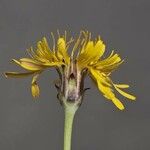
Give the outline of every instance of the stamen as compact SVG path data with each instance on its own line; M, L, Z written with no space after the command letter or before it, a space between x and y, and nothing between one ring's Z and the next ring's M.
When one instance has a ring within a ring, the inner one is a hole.
M90 34L87 33L89 37L88 36L88 41L92 40L91 39L91 32L88 33Z
M53 49L52 47L54 54L55 52L55 46L56 48L55 43L55 38L53 32L51 32L51 36L53 41Z
M27 52L30 57L34 59L35 59L36 55L33 49L33 47L29 47L31 48L27 49Z
M82 53L82 50L86 44L84 43L86 43L85 39L82 39L81 43L80 44L80 50L78 52L76 57L80 56L78 55Z
M75 52L75 51L79 45L80 44L82 32L80 32L80 33L73 48L72 51L71 56L72 60Z
M66 44L66 49L67 51L70 45L74 40L72 36L70 39Z
M60 38L60 33L58 29L57 30L58 38Z
M73 73L71 73L69 77L69 79L75 79L75 77Z
M64 37L65 43L67 40L67 31L65 30Z
M86 32L82 30L83 31L81 31L84 36L84 37L87 42L88 36L88 31Z
M33 55L31 51L31 48L27 49L26 50L28 55L32 58L33 58Z
M84 43L85 41L85 39L82 39L81 43L81 47Z
M70 45L74 40L72 36L70 39L66 44L66 45Z
M83 47L84 46L88 43L89 39L88 41L89 37L88 39L89 35L87 30L87 32L83 31L82 32L84 36L84 40L85 40Z

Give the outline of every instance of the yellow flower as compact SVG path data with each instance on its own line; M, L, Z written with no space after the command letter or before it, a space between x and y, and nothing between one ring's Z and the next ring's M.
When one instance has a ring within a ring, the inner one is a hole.
M105 52L105 45L99 36L97 39L93 40L91 38L91 33L83 31L81 31L78 38L75 41L72 37L67 41L66 31L65 34L61 36L58 33L58 38L56 44L55 39L52 32L53 46L52 50L49 46L47 41L45 37L37 43L37 47L34 51L32 47L28 51L30 58L22 58L18 60L13 59L14 62L26 70L28 71L23 73L13 72L5 72L6 77L24 77L28 76L33 75L33 78L31 84L31 89L33 97L39 96L39 87L37 83L38 76L46 69L53 67L58 71L59 75L59 81L55 84L58 90L58 97L62 103L64 98L68 101L72 101L70 102L77 101L82 102L83 94L86 89L84 89L84 79L86 75L89 75L94 82L95 82L97 87L101 91L105 98L113 102L121 111L124 107L120 100L115 96L114 90L115 90L125 97L131 100L135 100L134 96L127 93L122 90L130 86L126 84L115 84L110 78L111 73L123 62L118 54L117 54L112 51L109 57L104 59L103 55ZM74 45L71 47L72 51L69 56L68 50L70 45ZM55 47L55 43L57 46Z

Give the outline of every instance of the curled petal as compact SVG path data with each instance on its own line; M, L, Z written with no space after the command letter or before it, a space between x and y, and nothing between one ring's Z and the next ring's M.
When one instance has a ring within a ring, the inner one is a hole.
M5 76L8 77L20 78L29 76L35 73L36 72L28 72L24 73L14 72L7 72L6 71Z
M39 97L40 91L39 86L36 84L32 84L31 89L32 95L34 98Z
M33 78L32 80L31 89L32 95L34 98L39 97L40 93L40 91L39 87L37 83L37 79L39 75L40 74L36 74Z

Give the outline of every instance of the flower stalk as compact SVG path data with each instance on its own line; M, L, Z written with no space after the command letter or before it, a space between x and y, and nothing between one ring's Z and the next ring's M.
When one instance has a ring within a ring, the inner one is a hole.
M69 104L68 102L64 104L64 111L65 115L64 126L64 150L71 150L71 146L72 132L73 123L74 117L76 112L79 107L78 105L70 103Z

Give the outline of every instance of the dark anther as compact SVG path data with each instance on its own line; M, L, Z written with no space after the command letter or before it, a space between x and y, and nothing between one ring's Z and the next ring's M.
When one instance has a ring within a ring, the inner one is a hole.
M84 91L91 89L89 88L85 88Z
M71 73L69 78L71 79L75 79L75 77L73 73Z
M87 68L86 68L82 70L82 74L86 74L88 70Z
M61 65L61 66L64 71L65 66L66 65Z
M84 90L80 93L85 94L83 93L91 88L87 88L83 89Z
M57 98L62 106L63 103L61 97L60 99L60 94L57 94Z
M59 94L57 94L57 98L59 101Z
M57 86L59 85L55 83L55 86L58 91L60 88L61 87Z
M71 103L75 102L75 99L69 98L66 100Z

